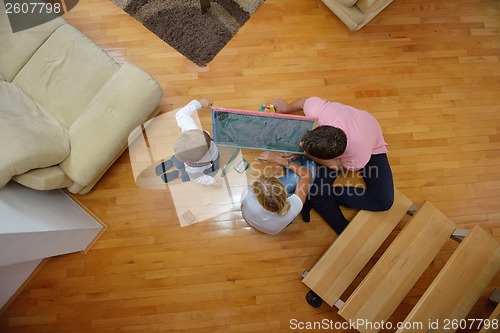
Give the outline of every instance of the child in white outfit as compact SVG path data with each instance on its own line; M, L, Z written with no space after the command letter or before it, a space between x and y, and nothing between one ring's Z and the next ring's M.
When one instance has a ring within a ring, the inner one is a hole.
M197 183L205 185L220 184L214 177L219 168L218 162L219 154L217 146L210 136L208 132L199 129L196 123L191 117L192 113L202 108L208 109L213 105L212 100L204 97L201 101L193 100L176 112L176 118L177 124L182 132L177 138L174 147L174 156L168 160L160 164L155 168L156 174L160 176L164 182L168 182L178 177L180 174L183 181L193 181ZM180 170L167 172L173 165Z

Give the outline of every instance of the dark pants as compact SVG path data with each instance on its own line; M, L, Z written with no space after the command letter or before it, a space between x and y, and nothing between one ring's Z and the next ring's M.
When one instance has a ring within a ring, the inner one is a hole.
M213 176L216 174L219 169L219 160L220 154L217 154L217 156L215 160L213 161L212 162L211 168L204 170L204 174L208 175Z
M190 180L190 178L185 169L185 164L174 156L173 156L168 160L172 161L174 166L180 171L180 176L183 182L191 181ZM207 168L202 172L206 175L214 176L217 172L219 169L219 160L220 154L218 154L216 159L212 162L211 168ZM173 171L175 172L168 173L172 175L170 177L166 176L168 181L172 181L174 179L178 177L178 171ZM172 174L176 172L177 175Z
M333 187L332 185L338 175L338 171L331 170L323 166L319 167L314 183L311 187L309 194L309 199L312 206L327 223L339 234L346 228L349 222L344 216L339 206L372 211L384 211L390 209L394 200L394 189L392 173L386 154L373 155L365 167L359 171L367 187L365 188L351 186Z

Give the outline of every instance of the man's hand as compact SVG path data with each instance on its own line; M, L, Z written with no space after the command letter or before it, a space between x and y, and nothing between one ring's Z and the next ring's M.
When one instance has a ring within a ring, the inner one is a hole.
M201 103L202 108L206 109L210 108L213 104L213 101L209 98L204 98L200 100L200 105Z
M273 104L277 113L290 113L298 111L303 110L305 103L308 98L306 97L302 97L295 100L290 103L288 103L281 98L277 98L272 101L271 104Z
M273 104L275 109L277 113L287 113L287 109L288 103L281 98L276 98L269 104Z

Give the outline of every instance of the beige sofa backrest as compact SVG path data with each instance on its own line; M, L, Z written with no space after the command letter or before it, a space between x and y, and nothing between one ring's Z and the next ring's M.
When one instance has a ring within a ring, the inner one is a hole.
M15 76L33 55L36 51L48 38L56 29L66 23L62 18L58 18L39 26L35 29L26 30L13 34L8 16L6 13L4 2L0 0L0 78L11 83Z
M26 92L44 111L49 112L54 116L68 129L81 114L90 101L119 68L118 64L101 49L75 28L68 24L64 24L58 28L34 54L31 58L15 77L13 82Z

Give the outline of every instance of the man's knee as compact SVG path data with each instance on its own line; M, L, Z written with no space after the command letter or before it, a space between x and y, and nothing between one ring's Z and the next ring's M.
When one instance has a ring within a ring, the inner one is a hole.
M385 211L390 210L394 202L394 197L392 196L390 197L382 198L378 200L378 210L381 211Z

